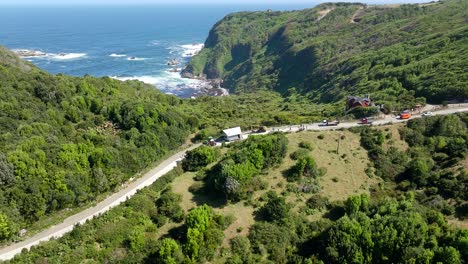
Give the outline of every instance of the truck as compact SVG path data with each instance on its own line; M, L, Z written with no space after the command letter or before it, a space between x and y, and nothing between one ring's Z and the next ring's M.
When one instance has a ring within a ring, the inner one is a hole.
M319 126L337 126L339 123L339 121L335 120L336 121L323 120L322 123L319 124Z

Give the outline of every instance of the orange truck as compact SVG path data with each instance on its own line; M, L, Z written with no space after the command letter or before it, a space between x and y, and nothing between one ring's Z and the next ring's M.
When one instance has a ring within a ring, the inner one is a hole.
M407 119L411 118L411 114L409 110L406 110L400 113L400 119Z

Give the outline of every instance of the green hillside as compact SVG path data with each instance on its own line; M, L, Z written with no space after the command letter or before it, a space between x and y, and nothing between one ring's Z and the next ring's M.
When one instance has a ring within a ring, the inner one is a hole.
M88 76L80 78L49 74L22 60L8 50L0 47L0 226L6 222L7 229L0 231L0 241L16 236L18 230L27 227L42 217L57 210L74 207L94 200L99 194L114 190L140 170L182 144L198 123L197 119L182 113L179 106L183 101L173 96L164 95L152 86L137 82L122 82L107 78L96 78Z
M221 78L224 86L235 92L247 92L265 88L288 95L294 92L291 88L315 102L336 102L351 94L355 95L370 94L378 102L391 106L397 103L414 104L415 97L424 97L429 102L440 102L446 100L464 100L468 98L468 47L467 0L453 0L424 5L372 6L347 3L323 4L311 9L286 12L245 12L228 15L213 27L205 43L205 48L195 56L185 70L186 75L205 76L210 79Z
M180 166L120 205L80 226L61 238L44 243L15 257L10 263L244 263L252 264L291 263L297 264L350 263L393 263L462 264L468 261L468 184L468 175L466 169L468 136L466 128L467 113L411 120L406 124L375 127L359 127L349 130L252 135L246 140L217 148L205 146L190 151Z

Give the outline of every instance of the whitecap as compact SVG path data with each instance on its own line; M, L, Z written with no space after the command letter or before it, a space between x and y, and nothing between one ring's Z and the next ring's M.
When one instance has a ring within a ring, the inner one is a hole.
M69 60L81 58L85 57L88 55L85 53L47 53L40 50L18 49L16 49L12 51L19 56L23 58L40 58L56 60Z
M112 57L125 57L128 55L122 54L113 53L108 56Z
M191 57L195 55L201 51L203 49L204 45L205 44L200 43L199 44L195 44L181 45L179 46L183 49L182 52L182 56L185 57Z
M56 54L50 53L52 54L47 54L47 57L50 57L51 59L58 60L70 60L82 58L87 56L87 54L85 53L60 53Z
M163 41L159 40L154 40L149 43L153 46L159 46L163 44Z
M124 76L111 76L111 78L116 79L122 81L134 80L138 80L149 84L154 84L158 83L159 78L158 77L150 76L132 76L128 77Z
M154 85L159 88L165 90L174 90L182 88L186 88L199 89L203 87L206 82L201 80L193 79L182 78L179 72L171 72L167 71L155 76L146 75L144 76L112 76L110 77L121 81L134 80L138 80L149 84Z

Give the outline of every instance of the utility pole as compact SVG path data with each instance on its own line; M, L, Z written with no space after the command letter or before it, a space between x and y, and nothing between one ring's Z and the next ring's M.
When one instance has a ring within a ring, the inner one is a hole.
M337 140L338 144L337 145L337 150L336 151L339 156L339 151L340 143L341 135L340 135Z

